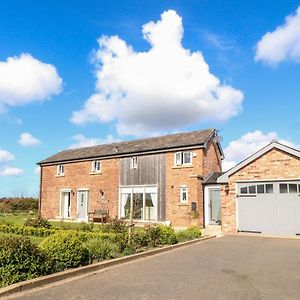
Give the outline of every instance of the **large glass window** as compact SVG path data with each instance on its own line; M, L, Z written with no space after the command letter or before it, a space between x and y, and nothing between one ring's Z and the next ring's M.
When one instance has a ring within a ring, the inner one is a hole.
M121 188L120 195L120 200L121 204L120 215L123 218L130 219L130 212L132 208L132 216L134 220L138 220L157 221L157 187L127 187L125 188Z

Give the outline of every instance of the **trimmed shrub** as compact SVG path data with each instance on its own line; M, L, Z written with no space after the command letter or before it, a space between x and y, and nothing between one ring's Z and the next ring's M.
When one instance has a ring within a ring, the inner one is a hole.
M55 272L64 270L68 268L78 267L79 266L86 263L88 260L88 251L82 242L77 235L69 231L65 232L61 231L54 234L47 238L40 244L40 248L45 251L48 255L54 262L54 270Z
M57 229L37 228L32 227L28 226L19 225L7 224L0 224L0 232L15 234L17 234L27 236L33 236L46 237L55 233L56 231L57 233Z
M185 230L179 231L177 234L177 236L178 242L182 242L195 239L198 238L200 238L202 234L201 230L197 227L195 226L191 226L193 227L190 227Z
M146 231L150 238L150 242L151 246L165 245L170 244L176 244L177 242L177 237L175 232L173 228L169 226L160 225L156 225L158 226L149 227Z
M35 218L31 217L28 217L24 225L24 226L28 226L36 228L45 228L49 229L51 228L51 224L47 221L49 220L43 218L39 216L40 217Z
M89 254L89 261L90 263L96 260L98 261L106 259L116 258L116 257L120 256L121 248L120 250L120 245L117 244L110 241L97 238L95 238L87 241L85 245L88 250Z
M27 238L22 237L0 237L0 287L1 287L21 281L30 279L35 278L39 276L49 274L51 271L51 265L50 261L47 257L43 251L42 251L33 243Z

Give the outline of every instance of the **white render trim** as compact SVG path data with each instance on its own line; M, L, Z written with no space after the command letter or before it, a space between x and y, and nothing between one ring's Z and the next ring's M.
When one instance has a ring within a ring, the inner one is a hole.
M210 224L210 219L209 221L210 211L209 205L210 199L210 190L213 189L220 189L221 191L221 185L219 184L215 184L211 185L206 185L204 188L204 218L205 226L211 225ZM221 200L222 202L222 199Z
M258 158L273 149L277 149L295 156L299 158L300 158L300 151L282 144L276 141L274 141L269 144L255 153L238 164L226 172L217 179L218 184L219 183L227 183L229 179L229 176L235 173L242 168Z
M87 188L78 188L77 191L89 191L89 189Z

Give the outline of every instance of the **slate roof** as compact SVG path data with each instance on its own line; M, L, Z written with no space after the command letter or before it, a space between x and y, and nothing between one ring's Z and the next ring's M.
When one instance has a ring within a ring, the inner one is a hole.
M224 172L214 172L216 173L212 173L204 180L203 184L217 184L217 180L220 176L224 174Z
M39 162L38 164L48 164L61 162L105 157L129 155L155 151L159 152L164 150L182 148L192 146L204 146L207 141L216 133L215 129L207 129L205 130L188 132L173 134L162 136L136 140L94 146L68 150L65 150L51 156Z

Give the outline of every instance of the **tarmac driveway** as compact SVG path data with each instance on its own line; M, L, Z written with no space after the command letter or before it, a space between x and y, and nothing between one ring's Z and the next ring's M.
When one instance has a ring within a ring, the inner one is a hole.
M31 293L23 294L19 299L101 299L244 299L300 299L300 240L241 236L228 236L221 238L215 239L182 248L152 257L143 259L112 268L95 275L75 280Z

